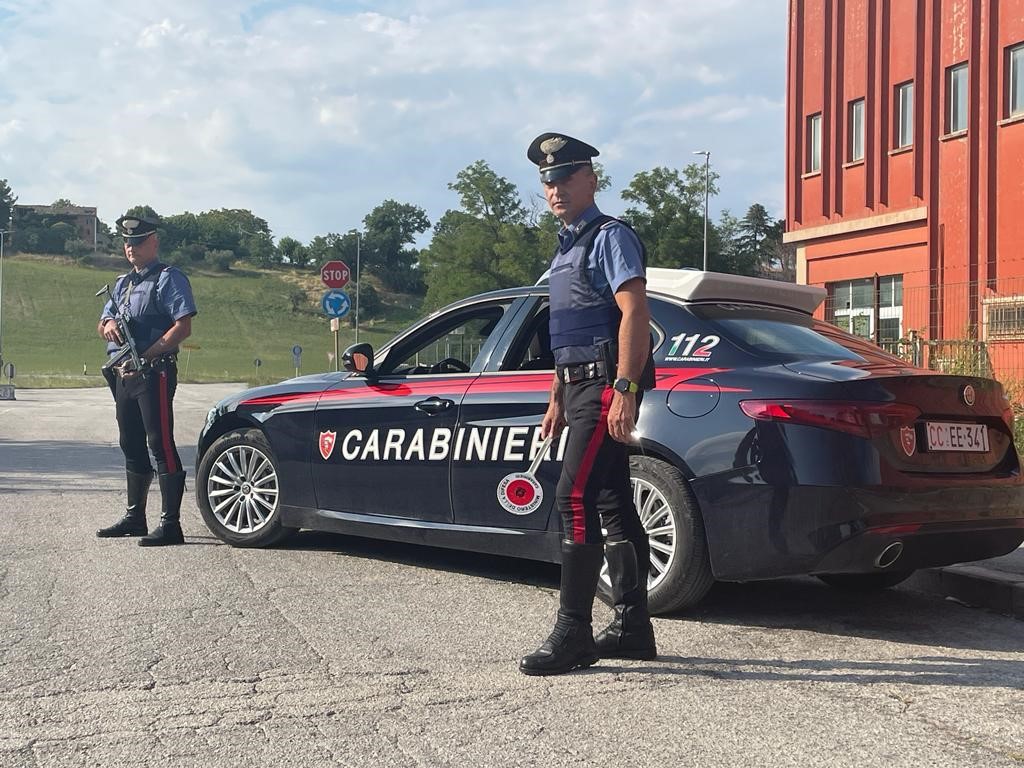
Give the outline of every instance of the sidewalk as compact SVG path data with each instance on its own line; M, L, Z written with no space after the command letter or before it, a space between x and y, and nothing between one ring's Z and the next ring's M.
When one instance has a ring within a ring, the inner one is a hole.
M952 598L969 605L983 608L1024 620L1024 545L1012 553L998 558L925 570L919 572L906 582L909 587Z

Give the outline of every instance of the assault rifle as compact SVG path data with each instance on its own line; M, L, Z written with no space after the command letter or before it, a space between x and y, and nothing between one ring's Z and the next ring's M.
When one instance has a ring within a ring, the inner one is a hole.
M107 284L94 294L98 297L104 294L108 297L113 311L113 319L116 324L118 332L124 343L102 367L103 371L119 367L123 370L130 368L132 372L140 372L144 370L146 362L140 355L130 331L129 320L123 314L111 292L109 284ZM130 365L126 364L130 361Z

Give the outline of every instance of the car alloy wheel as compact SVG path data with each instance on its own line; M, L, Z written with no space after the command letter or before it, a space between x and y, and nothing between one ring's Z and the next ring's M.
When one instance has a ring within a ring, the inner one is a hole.
M249 534L259 531L271 520L278 506L278 478L272 462L265 453L253 446L235 445L221 454L212 467L207 482L207 492L213 514L224 528L234 533Z
M282 524L279 477L277 461L265 435L257 428L228 432L217 439L204 453L198 462L196 488L197 505L206 524L215 535L231 545L241 547L265 547L281 544L299 529Z

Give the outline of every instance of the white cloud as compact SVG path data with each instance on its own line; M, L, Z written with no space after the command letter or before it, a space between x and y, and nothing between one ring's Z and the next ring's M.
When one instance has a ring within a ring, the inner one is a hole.
M7 1L3 7L12 12L0 29L0 135L1 172L23 202L49 202L61 196L98 208L108 222L130 205L147 202L163 213L228 206L249 208L269 221L277 234L303 238L356 226L370 209L388 197L422 205L434 221L455 201L446 186L460 169L481 157L531 195L537 176L525 159L525 147L540 130L564 130L598 145L615 187L604 197L611 213L622 209L615 196L635 172L659 165L685 165L693 148L712 147L716 157L750 157L745 178L723 179L721 203L736 210L752 202L751 191L781 186L786 10L783 0L724 0L709 4L598 0L566 2L556 9L535 0L513 4L448 0L354 2L355 11L327 5L191 0L140 4L123 0L55 0L46 4ZM564 19L572 19L572 34L564 34Z

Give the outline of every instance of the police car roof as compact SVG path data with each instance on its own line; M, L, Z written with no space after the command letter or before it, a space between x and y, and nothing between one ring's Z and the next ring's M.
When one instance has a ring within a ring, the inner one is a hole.
M691 302L706 301L748 302L783 307L811 314L825 298L826 292L824 288L765 279L690 269L652 268L647 269L647 290Z

